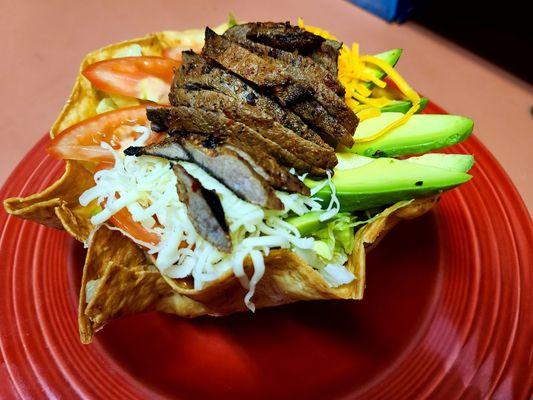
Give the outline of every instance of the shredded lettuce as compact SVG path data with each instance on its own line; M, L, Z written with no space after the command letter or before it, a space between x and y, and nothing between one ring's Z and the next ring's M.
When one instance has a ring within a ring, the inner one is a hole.
M96 108L96 113L99 114L106 112L115 110L121 108L135 106L140 104L138 100L132 97L129 97L116 94L105 94L108 96L101 99Z
M168 103L168 84L163 81L163 80L156 77L149 77L144 79L139 82L139 98L143 100L147 100L161 104Z
M120 50L115 54L113 58L131 57L142 56L142 47L138 44L132 44L128 46L127 46Z
M97 114L101 114L107 112L112 111L118 108L111 98L107 97L101 100L98 104L96 108L96 112Z
M233 27L234 26L238 24L238 23L233 13L231 11L228 15L228 29Z
M349 254L352 252L357 228L370 222L379 217L379 210L362 216L353 215L349 213L339 213L327 221L320 223L319 228L307 233L307 237L314 239L312 250L302 249L294 249L295 252L310 265L319 271L330 285L334 287L347 283L354 279L353 274L346 269L344 265L347 262ZM294 218L289 218L289 221L294 221Z

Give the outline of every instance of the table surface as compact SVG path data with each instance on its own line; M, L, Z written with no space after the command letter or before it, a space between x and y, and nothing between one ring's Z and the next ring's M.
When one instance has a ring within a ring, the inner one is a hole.
M513 77L506 72L415 24L391 25L347 2L339 0L257 1L219 1L197 0L190 2L167 0L133 1L122 0L106 1L27 0L5 3L0 8L0 34L4 55L0 68L2 116L5 124L0 133L3 143L0 160L0 185L22 157L47 130L57 116L72 87L80 62L86 53L107 44L161 30L178 30L216 25L226 20L230 10L241 20L296 20L300 15L307 23L328 29L346 42L359 41L362 52L370 54L398 47L405 49L398 69L415 88L452 113L465 115L475 119L475 133L499 160L518 188L529 209L533 211L533 158L530 154L533 144L533 121L531 111L533 92L528 84Z

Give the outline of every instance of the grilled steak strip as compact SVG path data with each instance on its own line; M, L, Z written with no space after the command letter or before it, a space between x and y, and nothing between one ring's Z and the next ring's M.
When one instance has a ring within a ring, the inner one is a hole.
M222 111L226 117L244 124L282 147L310 165L326 169L332 169L338 161L332 148L323 147L302 138L273 119L267 114L254 107L218 92L203 90L194 91L185 89L174 89L170 97L172 104L176 106L181 105L215 112Z
M169 138L158 144L141 147L130 147L123 152L128 155L148 155L157 156L177 161L187 161L194 162L244 200L270 209L283 209L283 205L266 179L261 176L247 160L238 154L241 150L236 151L232 146L224 146L224 139L210 135L206 135L187 132L183 132L178 136ZM182 157L186 153L186 158Z
M176 161L190 161L190 157L187 153L175 138L169 137L158 143L146 146L131 146L125 149L124 153L129 156L139 156L143 155L154 156Z
M234 151L224 146L218 146L216 138L212 136L207 137L201 134L187 133L176 138L190 156L193 161L222 183L232 191L239 197L246 201L266 208L279 210L283 209L283 205L272 188L266 180L256 172L248 162Z
M338 53L342 45L338 42L334 40L327 40L321 37L296 26L292 26L289 22L281 23L265 22L249 23L250 29L246 34L246 38L252 41L289 52L296 52L300 55L310 57L328 71L332 77L337 77L337 69ZM343 93L341 88L339 94Z
M170 96L172 99L172 91L178 88L192 89L196 89L200 88L218 91L248 104L256 107L269 115L278 122L303 138L322 146L329 147L321 138L318 134L308 127L301 119L301 118L291 111L283 108L276 102L264 95L258 92L244 81L222 69L210 64L200 55L190 52L182 52L183 63L179 71L175 75Z
M303 184L303 182L278 163L275 159L266 153L258 149L254 149L232 138L221 135L216 136L210 135L206 135L206 139L215 140L218 147L223 146L235 152L247 161L254 170L270 184L273 188L292 193L296 192L308 196L309 194L309 188ZM172 136L160 142L142 147L131 146L124 150L124 153L129 156L151 156L160 157L175 161L192 161L189 155L179 142L179 138Z
M325 40L321 45L321 46L313 51L308 55L316 62L323 66L327 70L334 76L337 76L338 72L338 60L339 52L343 44L333 40Z
M310 189L301 181L295 176L290 173L286 168L282 166L273 158L266 153L252 149L246 145L229 142L225 144L229 149L234 151L251 165L254 170L272 185L272 187L289 192L296 192L306 196L310 196Z
M303 78L300 69L282 62L266 55L260 56L206 28L206 42L202 53L227 69L271 93L282 105L289 106L287 98L293 103L306 100L311 93L316 101L320 103L344 129L333 136L333 131L326 132L334 139L338 138L341 143L349 147L353 145L353 133L357 125L358 119L339 96L325 86L323 82L317 79L311 81ZM267 46L255 44L257 46Z
M167 126L170 134L179 135L181 131L207 134L231 136L254 149L260 149L273 157L281 164L287 167L294 167L299 173L303 173L307 172L313 176L325 176L326 172L323 168L312 166L297 157L274 142L264 137L254 130L249 128L245 125L227 117L223 112L212 112L190 107L178 106L175 107L147 108L147 116L149 120L156 123L161 126Z
M223 36L250 51L262 57L270 57L276 59L276 61L291 69L289 73L294 77L294 82L301 82L307 85L310 81L314 85L317 83L334 92L339 96L344 96L345 92L344 87L341 85L336 76L331 74L319 64L315 63L312 59L297 54L297 51L287 51L250 40L250 33L262 23L248 23L234 26L226 31Z
M224 216L224 212L220 200L215 192L205 189L198 180L189 174L181 164L175 164L173 170L177 178L177 188L180 201L186 205L189 218L197 233L208 242L220 250L226 253L231 253L232 245L227 225Z
M349 147L352 146L345 143L353 143L353 139L338 122L335 118L333 118L316 100L309 100L309 101L298 103L291 107L303 120L320 131L325 133L324 138L331 146L335 147L339 142Z
M216 136L210 135L205 135L206 140L213 140L217 147L223 146L235 152L249 163L251 167L275 189L283 190L291 193L296 192L305 195L309 195L310 191L299 179L282 166L272 157L266 153L258 149L253 149L243 143L236 140L234 138L221 135ZM142 147L138 147L132 146L124 150L124 154L132 156L139 156L144 155L160 157L175 161L192 161L189 155L181 145L178 137L172 136L158 143Z
M250 28L246 35L247 38L253 41L290 52L298 51L301 52L309 52L319 47L326 39L304 30L296 26L292 26L289 22L280 23L272 22L258 22L248 24Z
M287 66L270 57L265 57L252 52L231 40L227 37L220 36L210 29L206 27L205 34L205 43L202 51L202 55L214 60L225 68L259 86L266 89L271 89L279 86L283 87L295 83Z
M290 86L275 88L275 96L286 106L294 103L293 99L299 99L294 95L300 93L302 102L308 98L315 98L350 134L350 140L359 120L344 101L344 93L344 89L334 74L330 74L327 70L311 58L291 53L253 42L247 38L252 28L262 23L252 23L233 27L223 35L245 48L261 56L275 58L279 61L286 64L298 87L294 89ZM303 90L307 89L308 93Z

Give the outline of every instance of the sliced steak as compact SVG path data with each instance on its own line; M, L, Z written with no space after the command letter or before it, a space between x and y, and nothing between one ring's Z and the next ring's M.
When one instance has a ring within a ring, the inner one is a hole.
M214 60L225 68L255 84L263 88L273 88L279 86L286 86L295 83L286 65L279 62L275 59L271 57L266 57L257 54L245 48L228 37L218 35L210 29L206 27L205 34L205 43L202 51L202 55Z
M269 115L282 125L291 130L303 138L322 146L328 146L319 135L307 126L298 115L287 109L282 108L279 104L268 97L258 92L244 81L222 69L210 64L200 55L190 52L183 52L183 65L175 76L170 95L172 99L172 91L178 88L183 88L192 90L201 88L218 91L248 104L256 107Z
M241 142L234 139L234 138L221 135L215 136L209 134L205 136L207 146L225 147L235 152L249 163L255 171L269 183L273 188L293 193L294 192L300 193L304 195L309 195L310 191L308 187L294 175L281 165L272 157L266 153L257 149L253 149ZM144 155L160 157L175 161L192 161L189 155L180 143L179 137L175 136L171 136L161 142L143 147L138 147L132 146L124 150L125 154L131 156L139 156Z
M266 180L256 172L251 165L234 151L223 146L218 146L216 138L211 136L206 138L206 136L190 133L192 134L182 134L177 138L183 147L190 156L193 161L222 183L238 196L244 200L262 207L279 210L283 209L283 205L272 188Z
M246 34L246 38L254 42L263 44L272 47L293 53L296 52L300 55L310 57L328 71L333 77L337 77L337 69L338 55L341 48L342 44L334 40L327 40L321 37L296 26L292 26L289 22L282 23L266 22L249 23L250 29Z
M340 125L344 126L347 131L353 133L358 123L357 118L344 101L345 90L338 80L336 73L332 74L320 63L315 62L313 58L273 48L250 40L247 36L257 23L252 23L233 27L224 33L225 36L254 53L264 57L272 57L285 64L290 72L297 87L295 90L292 86L276 87L276 97L282 104L287 105L293 104L298 98L295 94L301 93L302 101L312 96L339 121ZM304 92L305 87L309 93Z
M282 166L273 158L266 153L252 149L240 143L228 142L226 146L237 153L251 165L255 171L271 184L273 188L290 192L296 192L306 196L310 196L310 189L294 175L289 172L286 168Z
M323 106L344 129L340 134L342 144L349 146L354 145L352 136L358 122L357 117L339 96L327 87L321 79L316 78L311 80L302 71L303 63L299 65L290 65L266 54L258 55L238 44L231 41L226 38L206 29L206 41L203 51L204 55L214 60L225 68L258 86L270 93L284 106L289 106L300 101L306 101L312 91L314 99ZM256 46L265 46L246 40ZM299 57L304 60L308 58ZM278 52L282 51L274 49Z
M342 43L332 40L325 40L320 47L314 50L307 55L310 57L316 62L323 66L327 70L334 76L337 76L338 72L338 62L339 52L342 46Z
M226 31L223 36L250 51L262 57L271 57L288 68L295 81L309 82L318 83L340 96L344 96L345 92L344 88L337 79L336 75L332 75L327 69L316 63L310 58L297 54L297 51L290 52L250 40L250 33L259 23L248 23L234 26Z
M147 116L149 120L168 127L169 133L174 135L178 135L182 132L191 132L216 135L231 136L254 149L260 149L275 158L280 164L289 167L294 167L299 173L303 173L307 172L313 176L325 176L327 172L323 168L312 166L307 163L269 139L264 137L256 131L239 122L229 118L221 111L214 112L190 107L180 106L165 108L147 108Z
M316 100L310 100L309 101L298 103L291 107L303 120L320 131L324 133L324 139L332 146L336 146L339 142L349 147L353 144L353 137L339 124L337 120L330 115Z
M175 164L173 170L177 178L177 188L180 201L186 205L189 218L197 233L208 242L220 250L226 253L231 253L232 245L227 224L225 220L224 213L220 200L215 192L205 189L198 180L189 174L181 164Z
M169 137L158 143L146 146L139 147L135 146L131 146L125 149L124 153L129 156L142 156L140 155L154 156L176 161L189 161L190 157L187 153L175 138Z
M201 90L173 89L170 97L173 105L181 105L215 112L222 111L226 117L244 124L282 147L310 165L326 169L333 169L337 162L336 155L332 148L318 145L299 136L276 121L272 117L256 107L240 101L221 93L207 90Z
M223 147L227 148L235 152L249 163L256 172L271 184L274 188L291 192L296 192L305 195L309 195L310 191L308 187L296 176L292 174L284 167L279 164L275 159L265 152L260 149L252 148L241 141L232 136L219 134L215 135L206 135L205 143L218 148ZM190 136L190 133L185 134Z
M319 47L326 39L302 29L296 26L292 26L289 22L280 23L272 22L258 22L249 24L250 30L246 33L246 37L253 41L290 52L298 51L299 52L309 52Z

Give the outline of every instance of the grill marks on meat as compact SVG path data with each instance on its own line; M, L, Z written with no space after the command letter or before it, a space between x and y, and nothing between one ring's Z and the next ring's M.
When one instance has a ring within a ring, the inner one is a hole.
M263 23L250 23L235 26L227 30L223 35L224 37L254 53L262 56L275 58L279 62L287 67L291 68L290 73L296 78L295 82L301 79L304 83L311 81L315 83L323 84L340 96L343 96L345 92L344 88L336 78L336 76L331 74L325 69L321 65L317 64L307 57L299 55L297 51L285 51L275 46L270 46L253 41L251 33L257 27L261 27ZM311 34L302 29L302 34ZM294 29L300 30L300 28L294 27Z
M275 142L261 135L261 134L245 125L228 117L221 111L208 111L198 108L182 106L174 106L176 107L160 108L156 109L152 108L147 108L147 116L150 121L156 121L160 125L167 126L169 134L174 135L179 135L183 132L189 132L209 134L217 136L228 136L233 137L237 140L254 149L260 149L273 157L281 164L288 167L294 167L297 171L302 173L307 172L314 176L325 176L326 172L324 168L312 166L300 159L292 153L285 149Z
M332 55L336 66L338 54L341 44L333 41L321 41L324 46L314 50L315 58L298 54L298 52L289 52L251 41L254 29L261 29L262 25L278 26L279 37L283 36L281 30L287 30L290 37L294 31L300 31L301 35L313 35L297 27L287 28L288 24L262 23L251 23L236 26L225 32L223 36L226 37L258 55L273 57L286 65L295 83L307 89L308 93L312 93L314 98L326 108L349 132L353 133L358 121L356 117L340 96L344 96L345 90L336 77L336 69L333 75L322 63L332 63L331 57ZM320 63L314 62L318 59L322 59Z
M304 52L313 50L319 47L326 40L321 37L291 25L287 22L283 23L265 22L263 23L256 23L246 24L251 28L246 35L247 39L276 48L291 52L296 51Z
M337 141L348 146L354 145L352 135L358 123L358 119L338 94L332 90L332 81L340 86L337 80L327 80L330 75L327 71L309 58L296 55L253 42L245 37L243 26L237 26L227 31L224 36L220 36L207 28L205 45L202 53L233 73L250 82L270 94L284 106L291 107L294 112L299 113L300 108L294 106L302 103L311 102L305 109L312 107L318 103L337 121L342 130L337 132L332 127L325 132L333 142ZM318 126L314 121L308 121Z
M205 189L198 180L189 174L181 164L175 164L173 170L177 178L177 189L180 201L186 204L189 218L196 231L201 236L208 242L220 250L227 253L231 253L232 245L227 224L225 220L222 206L220 200L215 192Z
M259 149L254 149L231 137L220 135L206 135L203 142L203 146L209 148L225 147L236 153L250 164L251 168L270 184L273 188L290 192L296 192L305 195L309 195L310 191L297 177L290 173L276 161L273 157ZM181 136L191 135L192 133L182 132L176 136L172 136L158 143L142 147L137 147L131 146L124 151L126 155L135 156L139 156L144 155L160 157L175 161L193 161L190 156L181 144Z
M267 114L253 106L217 92L205 90L194 91L183 89L174 89L173 94L173 105L181 105L216 112L221 110L228 119L237 121L255 130L264 137L274 142L311 166L332 169L337 161L333 148L320 146L301 137L277 122Z
M320 136L301 120L301 118L289 110L282 107L276 102L257 91L241 79L220 68L208 63L205 58L197 54L190 52L183 52L183 63L179 72L175 75L170 96L171 103L173 104L173 91L180 88L192 90L205 89L217 91L253 106L272 117L273 119L303 138L324 147L328 145L322 140Z
M249 202L266 208L279 210L283 209L283 205L273 189L267 181L256 172L249 163L230 148L223 146L212 146L217 140L206 140L206 137L198 134L188 133L177 138L180 143L190 156L193 161L235 193L236 195Z
M338 72L338 60L339 52L342 46L342 44L336 41L330 40L325 40L320 47L312 51L309 55L313 60L321 65L327 70L334 76L337 76Z
M242 199L251 203L270 209L283 209L283 205L275 193L274 186L286 190L308 194L310 190L294 176L288 177L288 171L284 170L270 157L266 153L262 157L241 156L241 154L248 153L251 149L221 135L217 136L198 133L181 131L178 135L170 137L159 143L142 147L130 147L125 150L125 154L137 156L146 155L162 157L174 161L187 161L194 162ZM248 160L253 160L253 165Z
M174 138L170 137L158 143L141 147L131 146L124 150L124 153L129 156L140 156L145 155L159 157L175 161L189 161L190 157L183 148Z

